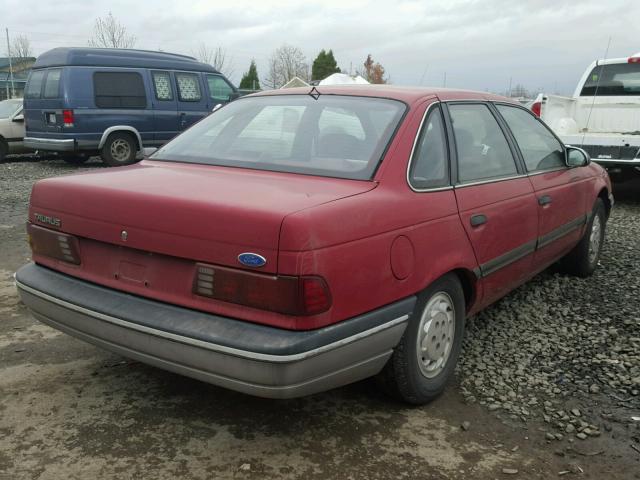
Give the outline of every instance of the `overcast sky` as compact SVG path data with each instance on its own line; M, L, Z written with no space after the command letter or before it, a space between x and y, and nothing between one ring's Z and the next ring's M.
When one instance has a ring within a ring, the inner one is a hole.
M110 12L137 37L136 48L191 54L202 41L212 47L223 46L233 63L232 82L237 83L253 57L262 78L271 52L285 42L301 48L310 64L320 49L333 49L340 68L347 71L360 68L368 52L385 67L393 84L408 85L442 86L446 75L446 86L500 92L508 89L510 80L531 89L570 94L587 65L595 59L603 57L610 37L609 57L626 57L640 50L640 0L484 0L408 1L320 0L309 2L298 0L257 1L235 0L220 1L150 0L138 2L82 0L48 2L25 0L2 0L0 26L9 28L10 36L27 35L36 55L56 46L86 46L96 18Z

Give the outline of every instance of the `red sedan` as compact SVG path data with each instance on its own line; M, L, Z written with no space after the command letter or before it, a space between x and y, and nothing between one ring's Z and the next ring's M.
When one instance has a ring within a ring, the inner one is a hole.
M366 86L271 91L243 98L219 109L142 162L132 166L44 180L34 184L28 227L34 262L17 271L16 280L23 301L40 321L104 348L159 367L249 394L281 398L306 395L376 375L385 389L409 403L425 403L442 392L459 356L465 320L558 260L566 272L586 277L596 269L613 200L608 176L582 149L566 146L532 113L507 99L488 94L459 91Z

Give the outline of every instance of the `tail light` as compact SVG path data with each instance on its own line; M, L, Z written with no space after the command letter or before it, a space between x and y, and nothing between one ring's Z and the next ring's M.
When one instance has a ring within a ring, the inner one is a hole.
M74 111L72 110L63 110L63 121L64 127L73 127L74 125Z
M271 275L211 265L197 264L193 292L197 295L269 311L298 316L319 314L329 309L331 305L331 297L327 284L321 277L313 276L295 276Z
M73 264L77 265L81 263L80 259L78 241L76 237L70 235L34 225L30 223L26 225L30 245L33 253L45 256Z
M636 56L628 58L628 63L640 63L640 56Z
M531 105L531 110L536 116L540 117L541 115L541 109L542 103L540 102L536 102Z

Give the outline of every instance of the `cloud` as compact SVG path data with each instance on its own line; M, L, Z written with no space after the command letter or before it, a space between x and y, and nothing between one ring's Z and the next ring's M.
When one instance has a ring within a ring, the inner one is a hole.
M310 63L321 48L332 48L342 69L358 70L369 52L384 65L395 84L442 85L446 73L448 86L481 90L504 91L512 81L533 89L570 93L582 72L593 59L603 57L608 38L612 37L610 56L627 56L639 50L634 23L640 14L640 2L587 0L576 2L565 0L406 1L326 0L322 2L302 2L295 0L214 2L208 1L180 2L161 0L143 2L79 0L54 3L6 0L2 18L13 35L24 34L30 38L36 53L61 45L85 45L91 34L94 19L111 11L138 39L137 47L190 54L202 42L214 47L223 46L233 61L236 83L252 57L256 59L259 72L264 73L270 53L284 42L300 47Z

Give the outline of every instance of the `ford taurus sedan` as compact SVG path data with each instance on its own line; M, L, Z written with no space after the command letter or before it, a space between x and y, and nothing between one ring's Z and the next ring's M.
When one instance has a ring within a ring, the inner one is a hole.
M16 282L23 300L38 320L81 339L139 361L234 390L265 397L287 398L311 394L376 375L384 390L409 403L422 404L441 394L459 356L465 320L557 261L566 272L587 277L597 267L613 197L607 173L578 148L563 145L548 127L524 107L498 96L463 91L364 86L262 92L224 106L137 165L38 181L33 188L27 225L34 261L17 271Z

